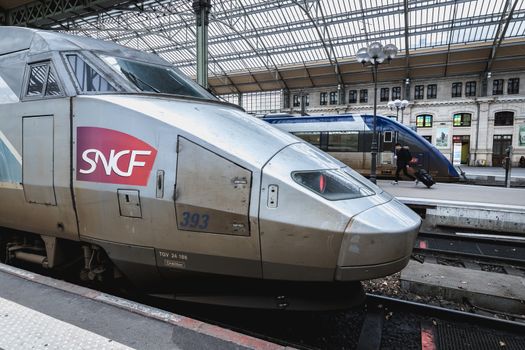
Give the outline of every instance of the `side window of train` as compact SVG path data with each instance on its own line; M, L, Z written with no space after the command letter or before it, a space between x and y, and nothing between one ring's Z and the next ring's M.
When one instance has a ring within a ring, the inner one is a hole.
M118 90L107 80L94 68L90 65L81 57L77 54L66 54L65 56L75 80L76 86L80 92L114 92Z
M328 132L328 141L327 152L357 152L359 143L359 132L355 131L334 131L332 132Z
M391 131L385 131L384 134L384 143L392 143L393 141L393 132Z
M55 97L63 95L54 70L50 62L46 62L33 64L29 65L29 76L25 96L30 98L47 97Z
M313 145L319 148L321 148L321 133L319 132L293 132L292 134Z

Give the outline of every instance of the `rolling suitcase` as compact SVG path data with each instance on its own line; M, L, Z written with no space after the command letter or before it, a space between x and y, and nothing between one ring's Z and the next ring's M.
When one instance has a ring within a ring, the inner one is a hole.
M435 182L432 177L426 170L422 169L417 169L415 173L416 178L425 185L429 188L434 184L435 184Z

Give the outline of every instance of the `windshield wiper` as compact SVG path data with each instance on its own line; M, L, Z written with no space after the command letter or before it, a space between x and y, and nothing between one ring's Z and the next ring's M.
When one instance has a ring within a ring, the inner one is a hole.
M149 84L144 81L131 72L124 70L121 67L121 72L134 84L142 91L144 91L139 85L139 83L143 85L144 85L152 90L157 93L160 93L161 91Z

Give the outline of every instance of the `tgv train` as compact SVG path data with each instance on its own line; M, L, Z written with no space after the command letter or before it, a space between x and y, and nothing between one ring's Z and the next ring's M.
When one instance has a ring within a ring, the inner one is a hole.
M77 266L84 280L103 280L122 276L147 292L193 302L292 309L345 307L359 302L363 294L359 281L395 273L407 265L421 219L401 203L340 162L315 147L250 116L236 106L222 102L155 55L88 38L23 28L0 27L0 259L9 262L37 263L47 268Z
M294 117L290 115L273 115L269 114L262 119L266 121L280 129L289 132L323 150L327 152L363 175L368 176L370 172L373 115L352 115L348 114L327 116L316 116ZM388 117L377 116L378 150L377 173L378 177L392 177L396 170L396 163L394 159L394 145L398 143L409 146L415 162L415 166L424 168L432 175L435 180L443 182L454 182L459 180L459 175L455 168L445 156L430 143L411 129Z

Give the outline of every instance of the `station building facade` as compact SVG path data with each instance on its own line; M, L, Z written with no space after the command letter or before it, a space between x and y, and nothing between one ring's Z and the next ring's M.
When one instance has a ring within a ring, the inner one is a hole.
M389 116L410 127L437 147L449 160L458 162L472 166L501 166L508 145L513 147L512 166L517 166L521 157L525 155L525 72L494 73L485 82L478 76L459 76L428 80L407 80L399 82L382 82L378 84L377 109L379 115ZM301 113L302 105L307 114L335 114L348 113L373 114L374 91L372 83L346 86L292 90L283 96L281 111L297 114ZM403 111L389 110L387 102L396 99L407 99L410 105Z

